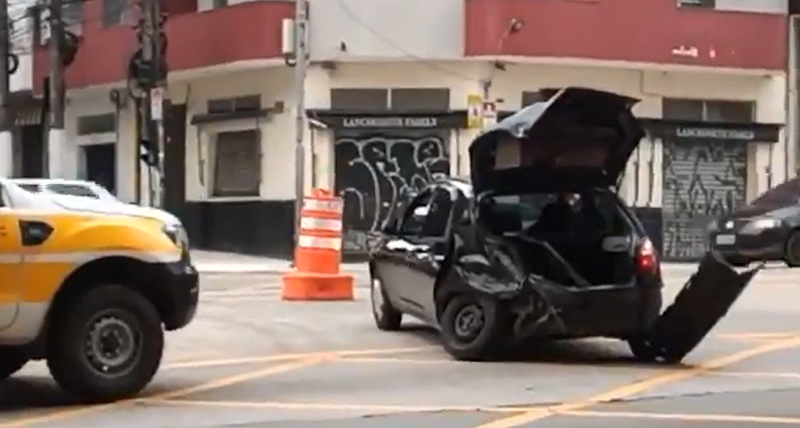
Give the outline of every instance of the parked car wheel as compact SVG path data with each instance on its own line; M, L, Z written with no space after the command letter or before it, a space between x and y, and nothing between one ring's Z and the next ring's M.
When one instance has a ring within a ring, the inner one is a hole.
M785 264L789 267L800 267L800 231L796 230L790 234L785 245L784 254L784 260Z
M159 315L155 307L139 293L127 287L115 285L103 285L91 289L57 312L55 322L58 327L58 333L51 336L47 354L47 364L54 379L65 390L91 402L108 402L130 397L138 393L151 381L159 367L163 353L164 335Z
M370 285L370 289L372 313L377 327L381 330L386 331L396 331L400 329L402 321L402 313L393 307L387 296L386 292L383 285L383 282L379 276L375 275L371 278Z
M459 360L471 361L488 359L496 355L504 343L505 334L501 311L499 311L497 302L487 298L471 295L461 294L453 297L447 302L440 318L441 335L444 343L444 348L450 355Z
M12 349L4 349L0 348L0 381L5 380L23 368L29 360L28 358Z

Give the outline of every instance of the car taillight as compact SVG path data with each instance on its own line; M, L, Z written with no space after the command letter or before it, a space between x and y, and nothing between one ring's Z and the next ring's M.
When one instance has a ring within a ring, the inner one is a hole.
M649 273L654 271L657 263L655 249L652 243L649 239L644 239L638 250L636 257L636 264L639 271Z

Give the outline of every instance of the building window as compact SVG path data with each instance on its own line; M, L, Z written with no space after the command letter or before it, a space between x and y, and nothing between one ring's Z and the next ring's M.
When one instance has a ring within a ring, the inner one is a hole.
M548 99L541 93L543 92L536 90L538 91L523 91L521 96L522 102L522 107L528 106L535 103L540 102L546 101Z
M389 93L388 89L359 88L346 88L342 89L330 89L331 104L331 108L345 110L370 112L385 111L389 110Z
M688 7L709 8L715 8L716 0L678 0L678 7Z
M662 115L664 119L718 122L741 123L750 123L754 121L755 117L755 103L748 101L704 100L678 99L665 98L662 102Z
M259 130L245 130L221 132L215 134L212 141L212 186L211 197L248 197L259 196L261 179L261 160L262 156L260 136Z
M439 111L448 110L450 106L450 92L448 88L392 88L390 94L390 107L392 110L405 111Z
M110 27L120 25L124 23L126 19L128 7L128 0L103 0L103 10L102 19L104 27Z
M228 5L228 0L213 0L212 3L213 10L214 9L221 8L229 6Z
M221 114L237 112L261 111L261 97L258 95L248 95L239 97L209 100L207 103L207 112L211 114Z
M112 133L115 132L116 116L113 112L106 114L92 115L79 117L77 120L77 128L76 133L80 136L96 134Z

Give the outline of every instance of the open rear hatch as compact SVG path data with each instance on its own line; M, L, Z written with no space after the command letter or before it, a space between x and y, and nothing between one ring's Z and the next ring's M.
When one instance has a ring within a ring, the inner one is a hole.
M623 172L629 158L645 133L631 110L638 100L614 93L585 88L569 87L560 89L546 89L541 92L549 96L547 101L532 104L484 131L470 146L471 178L476 194L488 191L499 193L516 193L570 186L583 187L598 187L616 184Z
M763 264L743 272L738 272L725 262L718 253L711 251L704 256L697 270L690 278L676 297L673 303L661 314L652 327L647 337L648 344L652 349L654 357L669 361L679 361L696 347L725 315L757 273L763 268Z

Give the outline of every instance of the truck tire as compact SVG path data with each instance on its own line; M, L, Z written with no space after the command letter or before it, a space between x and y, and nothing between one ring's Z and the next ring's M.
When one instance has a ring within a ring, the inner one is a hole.
M29 360L27 357L23 356L11 349L4 349L0 348L0 381L3 381L22 369Z
M69 305L61 308L56 312L47 350L47 363L52 376L61 388L89 402L110 402L136 395L152 380L160 365L164 344L164 334L160 317L154 305L132 288L116 285L102 285L90 289L71 301Z

